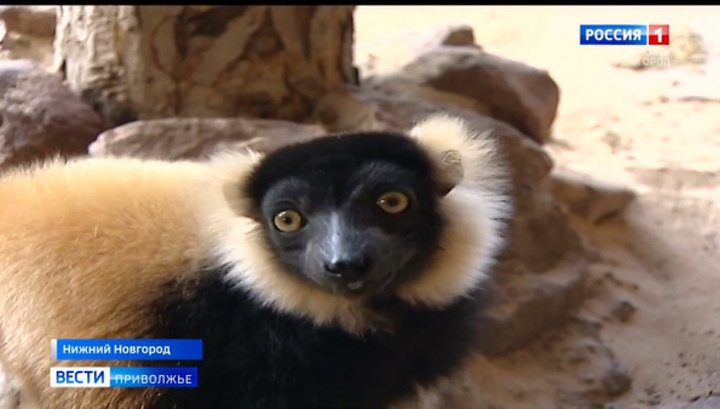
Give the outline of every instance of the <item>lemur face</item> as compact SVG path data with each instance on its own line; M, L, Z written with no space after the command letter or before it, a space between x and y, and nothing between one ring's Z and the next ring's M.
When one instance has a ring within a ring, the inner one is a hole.
M443 221L437 207L438 196L429 159L407 138L390 134L374 135L364 134L320 139L311 143L289 147L266 158L254 172L249 186L258 210L258 217L268 242L280 263L291 272L328 291L348 295L369 295L386 293L402 282L413 277L438 248Z

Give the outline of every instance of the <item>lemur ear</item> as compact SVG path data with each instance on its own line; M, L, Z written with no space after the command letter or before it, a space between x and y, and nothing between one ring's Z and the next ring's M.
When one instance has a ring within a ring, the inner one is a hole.
M437 194L440 196L445 196L456 186L461 183L464 173L462 159L462 155L459 151L453 150L449 150L440 152L436 167L438 169Z
M462 183L471 182L479 177L485 167L482 162L492 159L494 148L488 137L489 133L478 134L472 131L464 120L444 114L434 114L414 126L409 133L427 153L433 162L437 173L437 192L440 197L445 196Z
M246 217L254 219L258 217L252 198L248 196L246 189L246 184L252 172L260 162L263 157L263 154L250 150L244 151L230 151L222 152L213 156L210 161L210 168L216 180L220 185L224 199L235 214L241 217Z

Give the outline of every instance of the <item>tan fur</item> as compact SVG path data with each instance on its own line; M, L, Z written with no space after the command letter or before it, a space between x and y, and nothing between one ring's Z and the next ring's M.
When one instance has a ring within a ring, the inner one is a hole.
M415 126L410 133L433 159L441 176L457 174L457 164L462 167L457 184L441 201L441 209L448 222L448 228L442 239L442 251L438 253L423 275L400 290L399 295L408 302L436 306L443 306L464 295L484 278L502 244L500 217L506 216L511 206L502 191L505 181L505 170L497 157L494 145L488 134L479 135L471 131L461 120L443 115L436 115ZM247 212L249 199L242 196L242 186L237 183L243 180L253 167L250 163L259 163L263 155L250 152L223 155L213 159L217 186L212 190L228 192L225 203L216 196L210 195L206 208L215 210L204 213L210 217L207 224L212 227L216 251L221 258L236 265L231 274L237 285L252 291L258 301L281 311L309 318L319 325L338 323L348 330L356 332L373 328L378 324L360 302L329 293L283 271L263 237L261 227ZM443 162L449 151L455 160L448 164Z
M148 323L138 316L136 306L157 296L157 285L173 277L184 264L189 272L201 254L193 196L187 187L205 171L199 164L144 161L126 159L90 159L65 164L54 161L39 167L4 174L0 179L0 356L4 368L20 380L26 392L47 408L139 407L142 395L150 391L123 389L49 389L49 367L56 364L51 358L51 338L133 338L144 332ZM114 363L73 362L68 360L61 365L95 365L110 366ZM113 405L98 407L100 397Z

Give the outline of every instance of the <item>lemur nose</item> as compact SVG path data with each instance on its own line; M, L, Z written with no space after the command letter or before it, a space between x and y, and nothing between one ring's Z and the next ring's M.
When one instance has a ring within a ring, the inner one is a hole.
M332 275L339 276L348 281L355 281L362 278L369 270L371 264L369 258L361 256L349 257L331 261L324 264L324 268L326 272Z

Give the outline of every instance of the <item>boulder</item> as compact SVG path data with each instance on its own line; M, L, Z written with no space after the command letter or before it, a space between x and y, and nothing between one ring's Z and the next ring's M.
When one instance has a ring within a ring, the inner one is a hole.
M12 5L10 6L0 6L0 45L0 60L27 59L38 62L43 67L51 67L53 59L53 47L56 22L56 6L34 6Z
M269 151L285 144L307 140L325 134L324 128L314 125L304 125L286 121L236 118L166 118L162 119L135 121L106 131L99 136L89 149L91 156L129 156L147 158L162 158L171 160L186 159L202 159L221 149L237 149L250 148L260 151Z
M88 146L103 130L102 121L94 110L63 85L59 77L48 73L32 62L24 60L0 61L0 170L58 155L66 157L86 154Z
M418 89L430 89L460 96L474 102L482 107L480 112L507 123L539 143L546 143L550 138L552 125L556 116L560 95L559 88L547 71L535 68L526 64L491 54L473 47L454 47L442 46L428 50L394 73L369 78L364 82L366 86L388 90L394 93L419 93Z
M635 193L631 190L600 181L576 172L564 171L554 172L550 180L552 192L556 200L569 211L585 219L594 224L598 224L623 212L635 199Z
M37 37L47 37L51 38L55 35L56 19L56 6L35 6L13 5L11 6L0 6L0 18L4 23L8 31L14 32Z
M597 409L604 408L603 403L616 399L631 389L633 383L629 373L612 350L603 342L597 324L575 318L562 328L547 332L522 350L500 357L479 357L473 369L478 389L484 392L483 399L487 407L509 409L517 407L541 407ZM518 399L515 406L512 398Z

